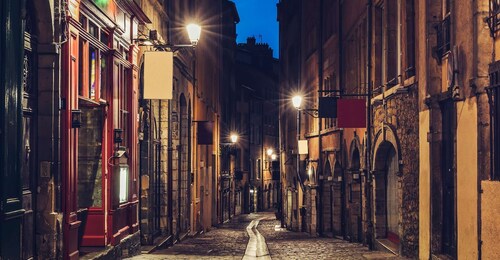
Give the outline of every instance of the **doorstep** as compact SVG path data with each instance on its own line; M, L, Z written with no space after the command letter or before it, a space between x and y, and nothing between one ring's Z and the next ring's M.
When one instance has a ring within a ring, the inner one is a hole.
M399 245L393 242L388 239L376 239L375 242L375 246L378 250L385 251L386 251L395 255L399 255Z
M135 233L127 236L120 241L120 243L114 246L98 247L80 247L80 260L94 260L121 259L141 254L140 236L140 232Z
M153 252L158 249L163 249L168 247L169 246L173 245L174 241L173 236L171 235L166 235L164 236L160 236L158 237L154 240L152 245L142 245L141 248L141 253L144 254L149 254Z

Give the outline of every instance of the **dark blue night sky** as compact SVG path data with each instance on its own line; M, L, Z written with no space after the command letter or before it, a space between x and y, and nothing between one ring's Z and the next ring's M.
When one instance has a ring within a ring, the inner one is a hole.
M232 0L235 2L240 18L240 23L237 24L237 42L240 43L246 42L247 37L254 36L258 42L268 43L273 50L273 57L279 57L279 40L276 4L278 3L278 0Z

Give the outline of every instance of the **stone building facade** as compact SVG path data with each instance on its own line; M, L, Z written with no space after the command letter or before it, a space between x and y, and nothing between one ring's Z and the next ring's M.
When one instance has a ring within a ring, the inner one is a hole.
M417 105L418 95L415 77L415 30L409 30L415 26L413 1L373 1L368 9L368 1L317 1L306 2L282 1L279 5L279 20L283 22L281 59L292 61L294 54L290 52L298 37L300 44L299 60L282 66L281 91L283 100L288 103L295 92L304 93L305 104L302 110L317 109L319 97L334 96L340 99L366 99L368 86L371 86L372 96L370 100L371 114L369 133L365 128L338 128L336 118L321 118L309 117L302 111L299 116L300 132L299 138L308 140L309 151L304 163L299 163L300 171L307 171L303 201L305 224L304 231L325 236L338 236L351 241L363 242L375 247L388 247L396 253L407 256L416 256L418 245L418 137ZM283 104L282 124L296 126L290 104ZM281 149L293 149L298 137L282 131L282 137L289 146ZM286 33L291 27L300 29L300 35ZM301 13L290 7L302 4ZM294 172L291 164L286 173ZM295 66L299 67L298 71L290 70ZM371 49L368 57L368 44ZM366 117L362 114L353 116ZM368 62L371 67L367 70Z
M281 106L280 123L286 127L281 131L284 175L289 187L293 187L293 178L301 178L300 172L312 168L303 163L289 163L295 156L297 136L302 139L303 131L309 142L308 160L313 169L302 191L306 195L284 205L305 206L303 231L323 235L338 235L353 241L362 241L374 247L387 248L398 254L423 259L439 259L448 257L462 259L498 259L494 236L498 230L498 221L493 215L498 209L495 198L498 194L498 107L498 40L500 5L498 1L461 1L447 0L430 2L414 0L396 1L391 0L317 1L302 2L289 0L278 3L279 12L281 47L280 92L285 103ZM308 94L306 107L316 109L318 98L327 90L339 91L339 98L365 98L370 93L368 118L371 128L336 128L337 121L299 118L300 134L291 130L297 126L289 99L300 90ZM332 45L328 47L328 17L338 12ZM293 209L285 211L286 224L292 229L296 228L296 215ZM330 134L326 128L330 122L338 135ZM319 11L333 9L325 16Z
M239 97L235 99L236 109L232 112L236 127L243 135L242 141L239 145L241 153L240 164L244 174L244 181L241 186L244 191L244 212L252 212L272 209L277 206L279 185L278 148L278 119L272 115L277 114L278 98L278 61L273 56L273 50L265 43L257 43L255 37L249 37L246 43L239 43L236 52L236 67L235 74L236 86L234 96Z

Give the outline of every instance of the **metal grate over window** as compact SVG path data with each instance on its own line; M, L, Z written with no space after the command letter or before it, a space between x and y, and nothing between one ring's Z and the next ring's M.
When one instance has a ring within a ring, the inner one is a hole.
M489 65L489 73L490 85L487 90L488 90L488 94L490 107L490 120L491 124L490 131L490 170L491 168L490 177L493 180L500 180L500 61L497 61Z
M487 22L490 29L491 36L495 38L495 34L500 30L500 0L489 0L489 15L487 18Z

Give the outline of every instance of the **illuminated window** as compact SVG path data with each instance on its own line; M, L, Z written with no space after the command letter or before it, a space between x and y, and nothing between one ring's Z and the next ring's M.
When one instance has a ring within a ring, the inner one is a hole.
M119 198L119 202L122 203L127 202L128 200L128 174L129 176L128 166L121 166L120 169L119 175L120 181Z

